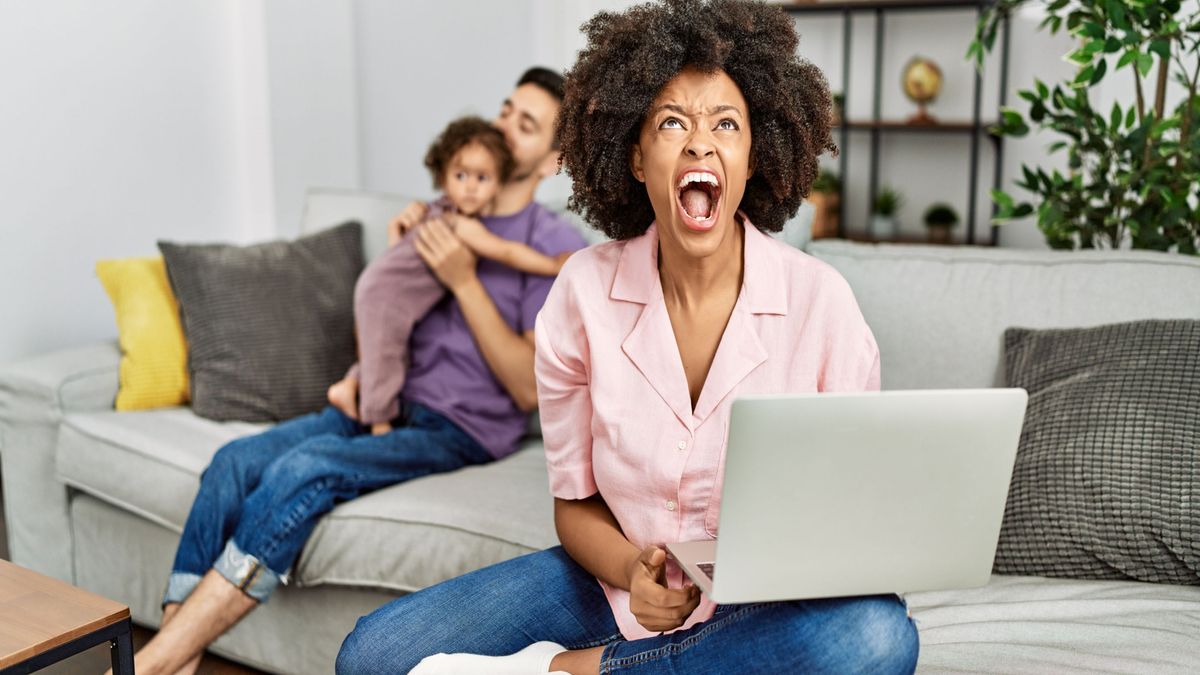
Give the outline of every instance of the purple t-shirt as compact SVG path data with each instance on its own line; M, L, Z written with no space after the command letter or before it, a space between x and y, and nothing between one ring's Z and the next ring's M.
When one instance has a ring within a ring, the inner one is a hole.
M500 458L512 453L528 426L528 414L521 411L489 368L472 335L459 304L450 293L414 327L409 344L411 361L401 398L424 405L444 415L475 439L494 457ZM477 275L505 322L519 335L531 329L554 281L553 277L525 274L489 259L479 259ZM481 218L490 231L503 238L528 244L536 250L550 256L581 249L586 243L574 227L563 217L532 201L526 208L510 216Z

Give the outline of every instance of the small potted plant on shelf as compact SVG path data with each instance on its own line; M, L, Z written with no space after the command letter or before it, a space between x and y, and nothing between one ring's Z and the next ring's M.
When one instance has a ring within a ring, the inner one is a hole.
M903 204L903 197L900 192L890 187L884 187L877 196L874 202L871 223L871 232L874 236L884 238L893 238L899 233L899 223L897 219L897 213Z
M842 122L844 117L844 94L840 92L836 92L832 94L833 108L834 124L839 126Z
M951 242L950 231L959 223L959 217L957 213L950 205L943 202L932 204L924 213L924 221L928 231L928 238L930 243L947 244Z
M828 170L822 170L813 182L808 200L814 206L814 213L812 223L812 239L836 237L838 233L841 184L837 175Z

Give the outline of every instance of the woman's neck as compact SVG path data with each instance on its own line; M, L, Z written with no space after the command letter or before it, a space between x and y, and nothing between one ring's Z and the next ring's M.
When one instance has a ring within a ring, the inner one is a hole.
M743 253L745 233L743 225L735 218L735 223L717 249L709 256L697 257L688 253L674 239L659 237L659 273L665 299L676 306L689 309L701 306L706 299L710 300L722 298L732 291L735 298L741 287L743 272Z

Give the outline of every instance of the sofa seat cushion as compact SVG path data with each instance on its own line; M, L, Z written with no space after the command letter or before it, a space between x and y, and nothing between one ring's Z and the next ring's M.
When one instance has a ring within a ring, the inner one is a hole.
M1089 581L994 575L987 586L975 589L913 593L907 599L919 629L921 644L918 673L1085 673L1108 672L1135 673L1193 673L1200 656L1200 587L1123 581Z
M411 481L341 504L318 524L290 575L291 583L302 585L336 584L405 590L419 589L466 572L557 544L541 439L528 441L516 454L495 463ZM261 425L215 422L197 417L187 407L147 411L74 414L65 417L58 440L56 461L58 476L70 486L180 533L199 485L199 476L219 447L230 440L266 428Z

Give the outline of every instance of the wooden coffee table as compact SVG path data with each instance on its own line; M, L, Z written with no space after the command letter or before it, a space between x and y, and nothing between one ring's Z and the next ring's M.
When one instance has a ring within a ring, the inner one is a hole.
M129 608L123 605L0 559L0 675L30 673L107 641L111 644L113 672L123 675L133 675L133 651Z

